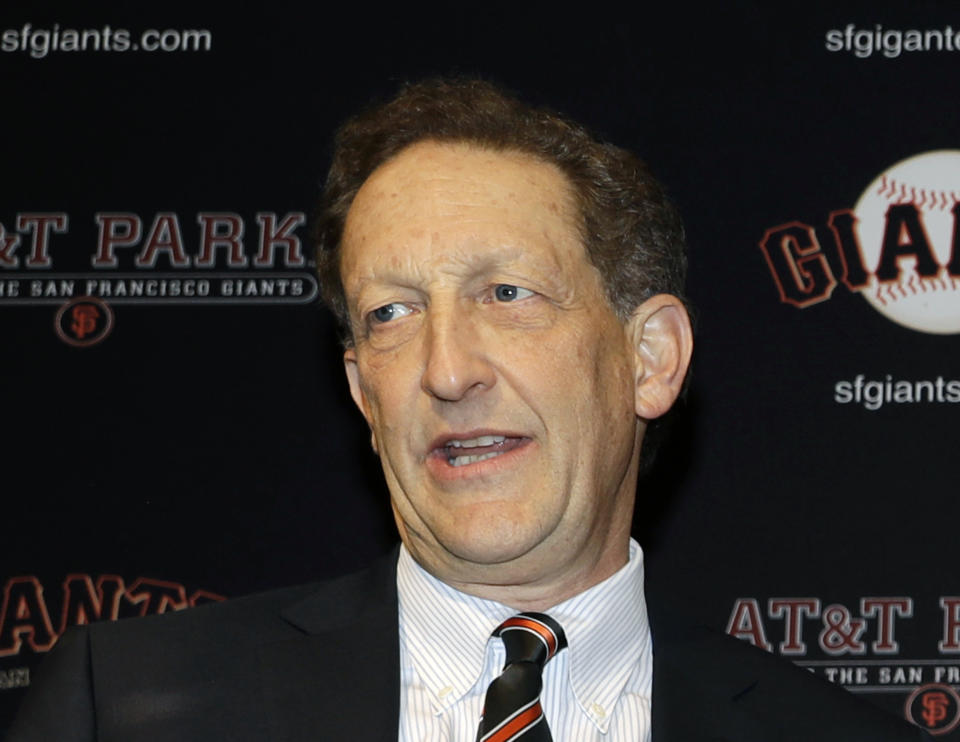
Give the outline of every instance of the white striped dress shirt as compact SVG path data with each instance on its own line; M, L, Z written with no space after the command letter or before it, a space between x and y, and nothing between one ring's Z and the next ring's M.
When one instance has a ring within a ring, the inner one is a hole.
M629 563L605 581L545 612L562 625L569 645L545 665L541 702L555 742L642 742L650 738L652 671L652 648L643 590L643 552L637 543L631 540ZM425 572L402 547L396 572L398 581L401 681L399 742L474 742L487 686L503 669L504 651L501 639L490 636L496 627L518 611L502 604L461 593Z

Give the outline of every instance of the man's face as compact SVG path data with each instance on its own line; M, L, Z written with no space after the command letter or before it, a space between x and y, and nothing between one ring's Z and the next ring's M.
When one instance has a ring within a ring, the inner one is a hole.
M588 260L577 229L577 212L568 179L555 167L523 154L483 150L469 145L424 142L411 146L373 173L356 195L345 225L341 270L356 343L344 354L351 392L371 427L374 447L380 455L402 539L417 560L440 578L457 585L547 584L565 575L582 579L602 561L610 573L625 562L641 434L634 403L636 353L626 331L608 303L599 273Z

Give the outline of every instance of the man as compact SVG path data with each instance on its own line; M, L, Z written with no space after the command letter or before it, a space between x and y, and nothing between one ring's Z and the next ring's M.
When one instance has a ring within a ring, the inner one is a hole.
M628 534L645 434L651 422L666 414L682 390L692 349L691 328L681 296L684 268L681 224L655 181L632 154L595 141L582 128L553 114L528 108L482 82L409 85L395 100L348 123L341 131L318 222L320 275L328 301L344 325L346 377L381 459L402 544L400 552L371 570L330 583L290 589L161 617L93 627L64 639L24 710L12 740L311 739L388 740L681 740L922 739L922 734L805 673L726 637L681 629L664 618L650 630L643 590L642 552ZM515 656L529 642L535 654Z

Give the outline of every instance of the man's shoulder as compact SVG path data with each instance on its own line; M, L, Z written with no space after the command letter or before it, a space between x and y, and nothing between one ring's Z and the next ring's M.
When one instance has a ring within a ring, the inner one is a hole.
M266 637L283 636L291 627L282 618L283 610L322 591L325 583L318 582L280 588L162 614L95 623L76 630L88 633L88 641L95 647L133 643L162 646L168 650L190 644L214 646L221 641L234 643L249 638L263 641Z
M331 677L350 677L341 660L349 633L358 632L380 664L391 665L382 657L396 653L395 556L382 559L366 570L328 581L288 587L166 614L81 626L67 632L41 667L8 739L27 742L56 739L86 741L101 738L138 740L263 739L271 729L288 729L284 739L306 738L301 726L313 724L317 715L333 713L336 705L349 703L330 686ZM325 700L317 698L317 687L326 688Z
M668 732L666 739L694 739L699 726L715 730L718 724L738 732L737 739L775 738L787 742L793 740L929 740L922 731L804 669L740 640L703 626L659 621L654 628L654 696L661 723ZM684 729L687 736L675 736Z
M139 653L145 647L156 647L158 652L168 654L183 649L197 648L207 654L224 647L234 652L239 645L277 641L304 633L318 633L360 620L364 614L382 611L395 603L395 556L388 555L361 570L326 580L279 588L163 614L92 624L86 628L91 646L95 650L110 647L122 651L126 645L136 645Z

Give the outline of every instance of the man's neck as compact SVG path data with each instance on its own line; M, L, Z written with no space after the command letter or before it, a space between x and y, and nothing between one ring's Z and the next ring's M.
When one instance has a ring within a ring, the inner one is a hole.
M461 592L507 605L519 611L543 611L583 592L613 575L627 563L629 556L629 533L625 533L617 549L610 545L594 554L585 554L575 563L561 570L557 564L545 576L521 564L470 565L469 570L456 570L438 569L427 560L421 560L415 550L407 547L414 559L435 577Z

